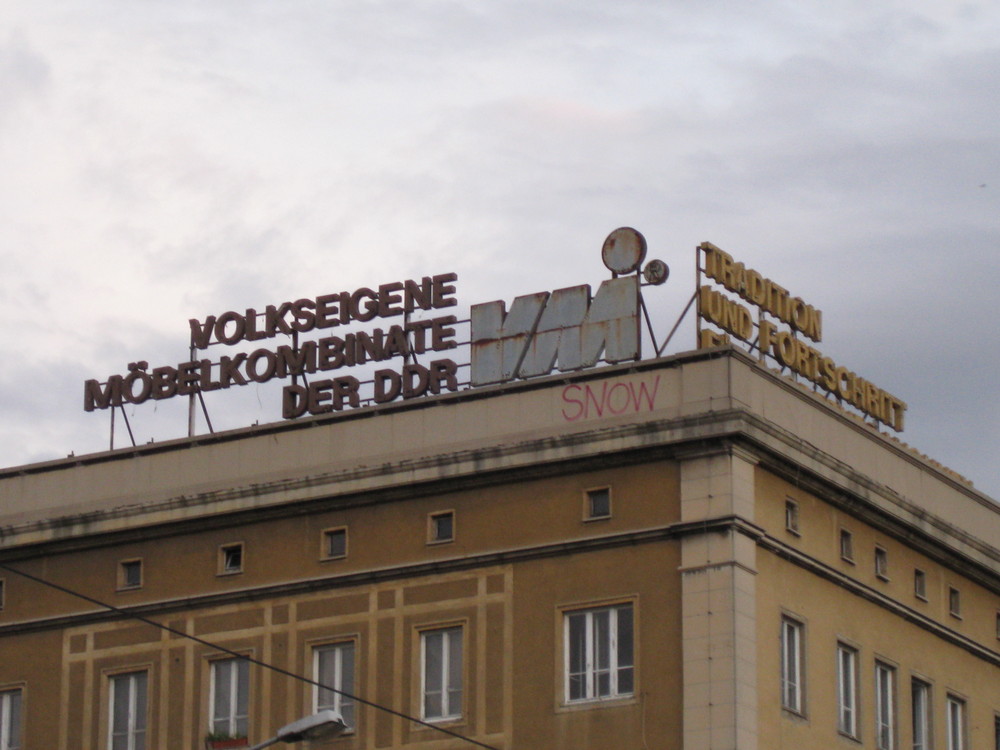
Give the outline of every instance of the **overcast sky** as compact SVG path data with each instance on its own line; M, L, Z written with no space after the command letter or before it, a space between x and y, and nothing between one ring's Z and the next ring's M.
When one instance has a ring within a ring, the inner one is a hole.
M0 371L0 466L10 466L102 450L108 446L108 412L83 412L83 382L123 372L136 359L158 366L187 360L188 319L451 270L459 274L458 297L465 304L603 280L600 246L617 226L634 225L671 269L670 281L654 291L657 330L669 330L694 287L694 246L708 239L824 311L822 351L909 403L904 440L971 479L982 491L1000 497L997 303L1000 266L1000 6L993 0L786 2L391 0L142 0L0 0L0 300L5 354ZM216 429L280 420L279 397L249 387L209 396ZM183 402L178 399L128 408L139 443L185 435ZM689 316L670 352L693 347L694 320Z

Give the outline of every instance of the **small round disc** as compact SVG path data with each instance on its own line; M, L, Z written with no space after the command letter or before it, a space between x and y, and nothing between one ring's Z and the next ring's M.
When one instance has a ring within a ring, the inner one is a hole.
M622 227L611 232L605 241L602 250L602 258L605 265L608 269L617 274L626 274L637 271L645 257L647 249L646 241L643 235L635 229L628 227Z

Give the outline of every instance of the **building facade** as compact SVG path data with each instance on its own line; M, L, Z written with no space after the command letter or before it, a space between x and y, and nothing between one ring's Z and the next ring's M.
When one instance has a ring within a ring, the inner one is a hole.
M603 748L703 750L837 748L968 750L1000 746L1000 515L994 502L940 467L734 348L721 348L364 408L342 413L4 470L0 480L0 749L202 748L208 737L241 736L249 745L271 737L278 727L326 706L342 711L351 731L323 746L336 748L454 748L486 746L504 750Z

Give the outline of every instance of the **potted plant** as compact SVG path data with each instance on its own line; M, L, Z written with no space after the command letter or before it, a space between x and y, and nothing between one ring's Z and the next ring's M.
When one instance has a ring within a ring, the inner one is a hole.
M246 736L235 736L222 732L214 732L205 735L205 746L206 750L225 750L231 748L240 748L248 746L248 741Z

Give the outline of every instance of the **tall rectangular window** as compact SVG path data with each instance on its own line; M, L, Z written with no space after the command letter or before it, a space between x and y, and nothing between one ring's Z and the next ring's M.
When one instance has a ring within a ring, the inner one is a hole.
M565 693L567 701L583 701L623 697L634 694L634 661L633 604L623 604L614 606L567 612L564 617L565 667Z
M965 739L966 734L965 703L962 699L949 695L947 699L947 735L948 743L947 750L965 750L966 746Z
M877 546L875 549L875 573L877 577L883 580L888 580L888 554L886 549Z
M961 605L960 592L957 588L949 587L949 614L957 618L961 618Z
M802 690L803 667L802 662L802 640L803 628L802 624L789 618L782 618L781 627L781 699L783 708L802 714L804 705Z
M853 737L857 737L857 650L839 643L837 650L838 726L840 732Z
M212 705L210 732L235 737L246 737L248 732L249 678L249 661L234 658L212 662L211 707Z
M930 685L918 679L913 679L911 686L912 720L913 750L930 750L931 746L930 705Z
M914 595L919 599L926 601L926 573L920 569L914 569Z
M785 500L785 522L786 530L797 535L799 534L799 510L798 503L790 498Z
M850 562L854 562L853 541L853 537L851 532L845 529L841 529L839 539L840 555L841 559Z
M442 720L459 718L462 713L463 691L463 644L461 626L443 629L421 632L422 690L422 718L429 720Z
M895 669L883 663L875 663L875 710L876 742L875 747L879 750L893 750L895 739L895 716L894 685Z
M109 723L110 731L109 746L110 750L146 750L147 702L147 673L142 671L114 676L110 679Z
M22 697L20 689L0 692L0 750L19 750L21 746L21 705Z
M314 688L314 711L329 709L339 711L346 725L351 729L355 729L355 701L350 696L354 694L355 653L354 641L316 647L314 651L314 674L317 682L336 689Z

